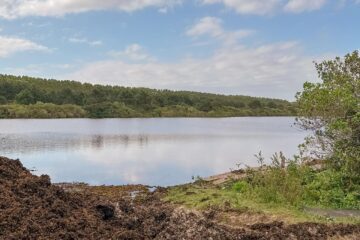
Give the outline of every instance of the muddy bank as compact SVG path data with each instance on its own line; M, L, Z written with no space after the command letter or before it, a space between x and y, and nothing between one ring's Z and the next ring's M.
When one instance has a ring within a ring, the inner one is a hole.
M330 225L311 223L306 223L287 225L281 222L259 223L239 227L225 225L218 222L216 216L218 210L214 209L203 212L193 211L161 201L161 196L166 189L161 189L151 192L142 186L106 187L74 186L68 185L56 186L51 184L48 176L37 177L31 174L20 162L0 157L0 239L326 239L330 237L347 236L360 237L360 225Z

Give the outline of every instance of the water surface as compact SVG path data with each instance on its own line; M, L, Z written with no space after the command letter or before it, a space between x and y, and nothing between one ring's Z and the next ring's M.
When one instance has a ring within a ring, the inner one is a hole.
M49 174L53 182L86 182L92 184L132 184L136 183L165 186L189 182L192 176L207 176L227 171L231 168L235 168L240 163L244 165L254 166L258 163L253 155L261 150L269 158L274 152L282 150L288 157L297 153L297 145L301 143L306 134L292 126L295 118L281 117L247 117L245 118L170 118L152 119L103 119L99 120L81 119L37 120L0 120L0 155L12 158L19 158L27 168L36 170L35 174Z

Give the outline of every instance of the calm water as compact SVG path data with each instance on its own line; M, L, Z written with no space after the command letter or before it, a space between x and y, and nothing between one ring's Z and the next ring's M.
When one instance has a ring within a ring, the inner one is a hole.
M54 182L87 182L93 184L126 184L140 183L152 185L172 185L191 181L192 176L207 176L227 171L231 168L236 168L236 164L241 163L253 166L257 164L254 154L262 150L265 156L270 156L275 152L281 150L289 156L297 153L297 145L301 143L305 134L292 126L294 118L258 118L189 119L185 118L169 119L111 119L97 120L81 119L59 120L0 120L0 155L12 158L19 158L27 168L36 170L36 174L49 174Z

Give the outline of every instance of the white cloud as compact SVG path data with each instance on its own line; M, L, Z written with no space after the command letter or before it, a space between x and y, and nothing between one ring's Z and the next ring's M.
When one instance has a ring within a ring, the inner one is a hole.
M119 85L137 87L145 87L165 89L203 91L232 94L242 94L260 96L276 97L292 99L297 91L301 90L302 84L304 81L317 79L312 62L313 58L305 56L300 53L299 47L296 42L285 42L276 44L262 45L255 47L248 47L239 45L228 47L224 46L217 50L211 57L204 59L183 59L175 63L150 62L140 63L130 63L120 60L109 60L90 63L84 66L80 69L66 76L60 76L63 78L101 84Z
M45 69L41 66L36 64L28 64L30 65L19 67L7 67L2 70L8 74L20 76L25 75L30 76L34 76L43 74L44 70Z
M19 38L15 37L8 37L0 36L0 58L4 58L19 52L30 51L51 51L47 47L40 45L29 40Z
M220 3L224 4L227 8L234 9L237 13L244 14L253 14L264 15L272 12L279 6L282 1L283 0L201 0L203 4L211 4Z
M220 40L229 45L234 44L238 41L237 40L248 36L254 33L256 31L250 30L226 31L223 28L221 19L213 17L205 17L201 19L197 22L197 23L187 30L186 33L189 36L193 37L197 37L207 35Z
M193 26L187 31L187 35L192 36L197 36L201 35L208 34L214 37L220 36L223 32L222 26L222 20L218 18L212 17L205 17L201 19L200 19L198 23Z
M180 4L182 0L100 0L102 1L96 0L0 0L0 17L8 19L30 16L61 16L73 13L80 13L89 11L110 10L116 10L128 12L131 12L149 7L155 7L159 8L170 7Z
M69 42L74 43L82 43L87 44L93 46L97 46L102 45L102 41L98 40L95 41L91 41L86 38L84 38L72 37L68 39Z
M117 57L127 59L133 61L154 61L155 59L146 53L145 49L141 46L138 44L134 43L126 47L125 50L121 51L110 51L108 54L113 57Z
M235 10L238 14L253 14L262 15L271 14L275 12L283 10L287 12L300 13L306 11L312 11L317 10L321 8L326 4L327 0L200 0L202 4L216 4L216 3L225 5L227 8ZM354 0L359 2L360 0Z
M36 76L48 78L52 79L56 77L56 75L63 73L65 71L74 71L76 65L74 64L67 64L69 63L62 64L44 63L41 63L37 64L30 64L23 66L20 65L15 67L7 67L3 68L3 72L11 75L24 76Z
M143 9L149 7L157 8L159 13L167 13L169 9L182 3L185 0L98 0L0 0L0 17L8 19L12 19L30 16L49 16L56 17L63 16L67 14L73 14L91 11L111 10L115 10L127 12L131 12ZM285 11L298 13L304 11L309 11L316 10L322 7L327 0L198 0L202 5L217 4L222 4L228 8L234 10L240 14L249 14L264 15L273 13L284 9ZM353 0L351 2L360 3L360 0ZM346 0L337 0L341 2Z
M360 0L338 0L340 3L342 5L350 2L351 3L360 4Z
M93 46L97 46L102 45L102 41L98 40L94 41L89 42L89 44Z
M326 4L327 0L290 0L284 7L284 9L285 11L298 13L300 12L317 10L324 6Z

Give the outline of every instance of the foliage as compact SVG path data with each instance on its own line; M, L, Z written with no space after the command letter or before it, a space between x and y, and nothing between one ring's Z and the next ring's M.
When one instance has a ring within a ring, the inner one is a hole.
M7 102L7 101L6 97L0 95L0 106L2 104L6 104Z
M248 182L244 181L238 181L234 183L232 187L233 190L237 192L248 192L249 188L249 186Z
M249 169L247 171L246 181L250 187L248 193L253 197L261 200L267 203L284 203L293 205L297 205L302 201L301 197L304 191L303 182L303 178L309 170L307 167L298 165L296 161L286 160L288 164L285 168L284 163L284 157L281 152L280 155L274 154L271 166L267 167L264 164L259 170ZM260 159L264 160L259 153Z
M49 103L45 103L37 102L39 103L28 105L20 105L16 104L6 105L0 105L0 118L80 118L86 116L86 111L81 108L81 107L74 105L67 104L63 105L57 105Z
M50 103L57 105L71 104L79 106L87 112L86 116L95 118L126 117L222 117L245 116L292 116L296 115L296 110L295 105L284 100L239 96L229 95L231 96L184 91L157 90L144 88L131 88L127 87L95 85L70 81L61 81L6 75L0 75L0 93L9 105L16 103L23 105L31 105L37 102Z
M299 162L299 158L292 159L288 159L281 153L279 154L274 154L272 158L272 162L270 166L263 165L258 169L247 169L247 174L245 179L234 183L231 188L248 196L247 197L264 203L283 204L299 207L306 205L314 206L323 208L356 209L360 209L360 185L349 188L344 174L340 171L336 171L332 169L317 170L305 164ZM258 156L259 163L263 163L264 159L260 152Z
M298 119L298 125L305 129L314 131L314 135L307 140L303 147L303 151L308 153L313 157L327 160L332 168L343 173L346 180L349 185L360 185L360 78L360 58L357 50L351 54L347 54L343 59L338 57L333 60L323 62L315 65L322 82L316 83L305 83L303 92L297 94L297 101L301 118Z
M249 103L249 107L253 109L257 108L261 108L262 106L261 102L258 100L254 100Z
M313 205L317 204L322 206L326 206L334 208L341 208L360 209L360 187L354 188L349 190L341 172L337 172L333 170L329 169L318 173L314 173L310 176L308 178L306 182L307 183L305 187L304 198L308 204Z
M137 114L134 110L126 106L122 103L116 102L113 103L109 102L101 102L103 103L98 103L86 106L85 108L88 112L88 116L92 118L115 118L113 117L120 118L125 118L137 116ZM138 114L139 117L141 115L139 114Z
M23 90L15 96L15 99L18 104L23 104L27 105L35 103L35 98L32 93L29 89L25 89Z

